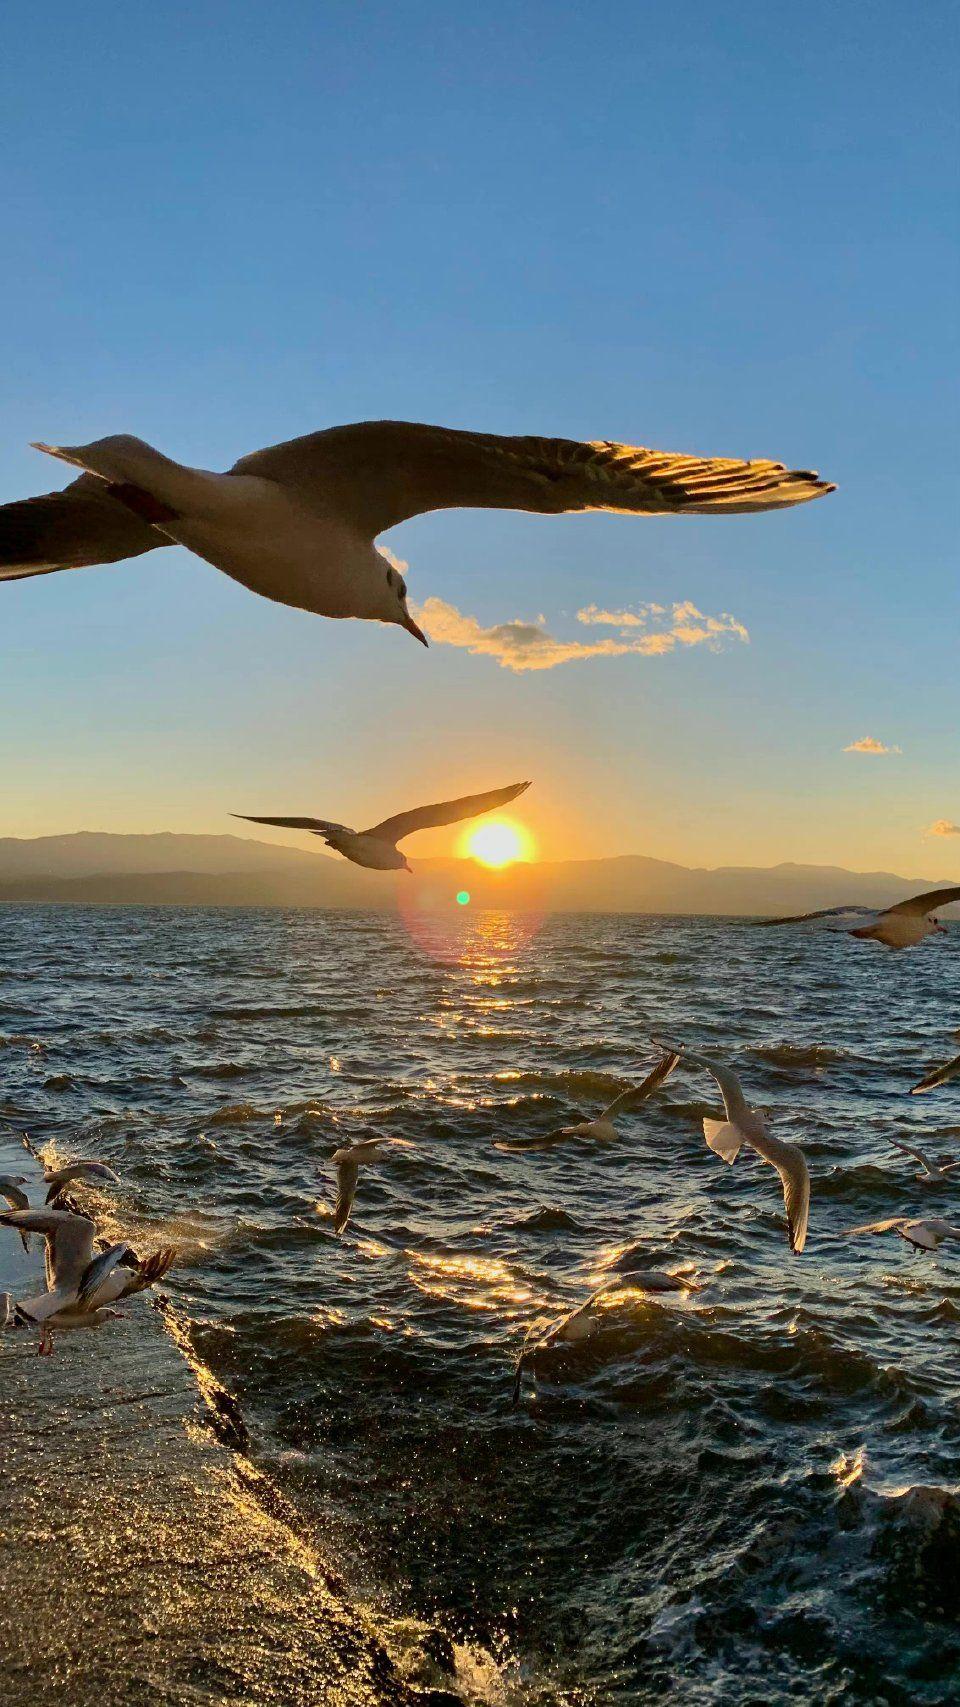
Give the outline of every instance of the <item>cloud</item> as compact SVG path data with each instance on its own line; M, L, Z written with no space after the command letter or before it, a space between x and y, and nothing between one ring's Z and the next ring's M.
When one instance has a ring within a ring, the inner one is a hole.
M633 655L654 656L666 654L681 646L706 644L715 650L728 635L748 643L749 635L743 624L727 614L717 617L705 616L689 601L676 602L670 609L650 603L636 610L608 611L591 604L577 613L579 622L588 626L609 626L619 630L618 635L590 641L557 638L547 631L544 616L531 623L515 619L487 628L442 599L431 597L415 610L416 618L433 643L463 648L473 655L491 656L503 667L516 672L551 669L563 664L593 658Z
M928 826L924 832L925 835L941 837L960 836L960 825L945 819L935 821Z
M871 736L865 736L844 747L843 752L887 756L901 754L901 748L896 745L887 745Z

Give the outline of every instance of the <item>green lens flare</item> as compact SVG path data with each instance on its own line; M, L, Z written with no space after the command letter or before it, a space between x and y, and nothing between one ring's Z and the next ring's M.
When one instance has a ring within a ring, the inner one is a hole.
M467 890L462 890L457 893L456 898L457 903L462 906L468 905L470 901L470 894Z

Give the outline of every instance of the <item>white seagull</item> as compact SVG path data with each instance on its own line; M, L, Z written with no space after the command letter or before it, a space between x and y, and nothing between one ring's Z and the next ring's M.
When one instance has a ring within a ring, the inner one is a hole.
M0 1175L0 1197L4 1198L12 1209L24 1209L29 1208L29 1199L20 1188L25 1182L24 1176L6 1175ZM22 1231L20 1235L25 1251L29 1252L30 1248L29 1234Z
M918 1083L911 1087L911 1094L920 1094L933 1089L949 1081L960 1073L960 1053L952 1059L938 1067L931 1069ZM953 1033L955 1041L960 1042L960 1030Z
M330 1158L337 1170L337 1195L334 1211L334 1231L338 1234L343 1232L349 1221L356 1192L360 1166L382 1160L387 1147L412 1147L407 1140L383 1137L376 1137L338 1148Z
M616 1116L650 1097L666 1081L681 1059L678 1053L666 1053L641 1084L619 1094L595 1119L559 1128L545 1135L513 1139L495 1140L492 1147L507 1153L519 1153L547 1148L570 1139L606 1142L615 1141L618 1135L613 1123Z
M325 844L360 866L378 870L412 870L396 843L417 831L444 826L480 815L509 803L530 786L529 780L498 789L425 806L395 815L365 830L356 831L337 822L305 817L257 816L231 814L248 822L308 831L323 838Z
M45 1238L47 1292L17 1302L17 1318L40 1327L39 1355L52 1354L54 1331L99 1327L123 1314L107 1306L153 1285L169 1271L177 1252L168 1246L120 1273L114 1272L123 1261L134 1256L127 1243L114 1244L100 1254L94 1255L95 1224L86 1217L51 1208L14 1211L0 1215L0 1223L22 1231L39 1233Z
M334 618L356 617L399 625L425 644L427 640L409 612L405 579L373 543L378 534L413 516L448 508L506 508L552 514L569 511L609 511L628 514L732 514L786 508L834 490L813 472L788 470L782 463L681 455L614 443L493 435L407 422L373 421L332 428L248 454L224 474L180 465L137 437L117 435L76 446L34 445L85 472L65 490L0 508L0 578L12 579L128 558L178 542L253 591L278 602Z
M951 886L920 894L881 911L866 907L850 906L830 908L795 916L750 921L754 926L769 927L825 921L825 928L845 933L855 938L880 942L890 949L901 949L917 945L927 937L936 933L946 934L946 928L930 915L937 909L960 899L960 886ZM850 922L856 918L862 922L855 925Z
M935 1185L949 1179L952 1174L960 1167L960 1159L954 1160L948 1159L931 1161L921 1150L891 1137L889 1141L895 1148L919 1162L923 1171L915 1176L918 1183L925 1185Z
M879 1234L887 1232L894 1232L918 1250L935 1251L947 1237L960 1238L960 1228L941 1218L913 1219L901 1217L892 1217L880 1221L844 1230L844 1235L850 1237L866 1234Z
M515 1366L512 1409L519 1403L524 1368L531 1358L542 1351L559 1344L579 1344L593 1337L601 1326L602 1314L597 1308L600 1298L612 1291L637 1291L652 1294L677 1293L688 1294L702 1291L701 1285L683 1277L652 1269L642 1269L614 1275L602 1282L585 1301L545 1328L531 1345L538 1324L534 1324L528 1331Z
M738 1079L731 1070L693 1054L680 1045L659 1044L662 1048L674 1048L687 1063L714 1076L722 1093L726 1116L725 1122L704 1117L703 1128L707 1146L730 1165L734 1163L743 1144L747 1143L766 1162L776 1168L782 1183L791 1249L798 1255L803 1251L807 1234L810 1200L810 1177L804 1153L798 1145L778 1139L772 1134L764 1117L747 1105Z
M106 1164L96 1159L77 1159L57 1169L44 1167L43 1180L48 1189L45 1201L51 1205L69 1184L76 1182L103 1182L117 1185L121 1183L118 1175Z

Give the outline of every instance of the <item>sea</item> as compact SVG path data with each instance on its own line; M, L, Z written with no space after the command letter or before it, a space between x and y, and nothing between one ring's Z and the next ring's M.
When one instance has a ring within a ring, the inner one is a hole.
M960 1182L922 1188L893 1138L960 1159L960 1080L917 1098L908 1089L930 1064L954 1054L960 1014L960 929L901 954L820 931L760 932L735 919L482 912L452 904L398 913L37 906L0 908L0 1119L58 1157L101 1156L123 1182L95 1204L143 1250L172 1241L181 1255L165 1286L201 1363L237 1397L253 1456L410 1675L444 1680L455 1699L491 1707L602 1703L939 1703L960 1701L960 1243L920 1256L895 1236L847 1238L849 1227L899 1213L960 1216ZM686 1067L620 1122L618 1142L506 1153L494 1147L591 1116L653 1065L652 1033L675 1037L733 1067L778 1134L804 1146L813 1182L809 1240L802 1256L790 1253L777 1174L747 1151L729 1168L704 1146L702 1117L721 1111L713 1079ZM618 1268L662 1268L699 1282L702 1292L650 1299L626 1283L604 1293L600 1330L586 1342L535 1353L512 1410L513 1367L524 1341L583 1300ZM362 1171L352 1220L341 1238L332 1231L335 1148L380 1133L408 1141Z

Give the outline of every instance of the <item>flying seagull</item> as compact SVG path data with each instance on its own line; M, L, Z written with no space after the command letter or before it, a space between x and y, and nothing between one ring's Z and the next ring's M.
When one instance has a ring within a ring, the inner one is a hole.
M278 827L306 830L323 838L325 844L358 865L377 870L412 870L396 843L417 831L439 827L477 816L509 803L530 786L528 780L499 789L426 806L393 816L366 830L357 831L336 822L304 817L232 815L246 821Z
M675 1049L690 1066L711 1073L723 1095L726 1121L704 1118L703 1128L707 1146L729 1164L734 1163L743 1144L747 1143L766 1162L777 1169L782 1183L791 1249L797 1254L803 1251L807 1234L810 1200L810 1177L803 1151L797 1145L778 1139L772 1134L764 1117L747 1105L738 1079L731 1070L693 1054L680 1045L671 1045L654 1040L660 1048Z
M24 1176L0 1175L0 1197L4 1198L12 1209L24 1209L29 1208L29 1200L25 1193L20 1189L25 1182ZM29 1252L30 1248L29 1234L21 1230L20 1234L23 1245L25 1251Z
M601 1297L613 1290L639 1291L651 1294L680 1293L685 1295L702 1291L702 1286L684 1277L650 1269L641 1269L617 1274L607 1279L582 1303L544 1329L534 1340L538 1324L534 1324L527 1334L515 1365L511 1408L515 1409L519 1402L524 1369L531 1358L542 1351L559 1344L579 1344L594 1336L601 1325L602 1315L597 1306Z
M827 921L825 928L843 932L855 938L877 941L892 949L912 947L934 933L945 933L946 927L930 916L936 908L946 906L960 899L960 886L951 886L917 895L882 911L864 907L850 906L825 909L795 916L751 921L754 926L768 927L801 924L820 920ZM850 921L855 918L865 921L855 926Z
M338 1235L344 1231L349 1221L357 1187L360 1165L382 1160L386 1147L410 1147L407 1140L382 1137L376 1137L339 1148L332 1154L331 1161L337 1169L337 1195L334 1211L334 1230Z
M133 1253L127 1243L114 1244L101 1254L94 1255L95 1225L89 1218L50 1208L19 1210L0 1215L0 1223L22 1232L37 1232L45 1238L47 1291L17 1303L17 1319L40 1328L39 1355L53 1353L53 1331L99 1327L123 1314L107 1307L111 1304L154 1285L171 1267L177 1251L167 1246L137 1264L136 1269L115 1273L119 1265Z
M922 1172L915 1176L917 1182L927 1186L942 1183L954 1172L960 1168L960 1160L947 1159L931 1161L923 1151L891 1137L890 1143L898 1150L921 1164Z
M0 577L13 579L128 558L178 542L253 591L284 604L334 618L356 617L399 625L427 645L409 610L404 576L373 544L378 534L413 516L449 508L515 509L550 514L572 511L606 511L629 514L734 514L790 507L834 490L813 472L788 470L782 463L681 455L621 444L475 433L416 423L377 421L335 427L245 455L225 474L183 466L134 436L116 435L77 446L34 445L85 472L64 490L0 508Z
M935 1251L947 1237L960 1237L960 1228L941 1218L915 1219L892 1217L875 1223L865 1224L845 1230L845 1236L851 1237L866 1234L879 1234L887 1232L894 1232L918 1250Z
M960 1053L941 1066L932 1069L916 1084L911 1087L911 1094L920 1094L933 1089L949 1081L960 1073ZM960 1031L954 1033L954 1040L960 1042Z
M617 1133L613 1123L614 1117L648 1098L665 1082L680 1061L680 1054L666 1052L639 1086L632 1087L618 1095L595 1119L557 1129L545 1135L526 1138L495 1140L493 1147L508 1154L548 1148L570 1139L607 1142L616 1140Z
M118 1175L106 1164L96 1159L77 1159L57 1169L44 1167L44 1183L48 1188L45 1202L50 1205L56 1200L69 1184L80 1181L88 1183L100 1181L117 1185L121 1183Z

